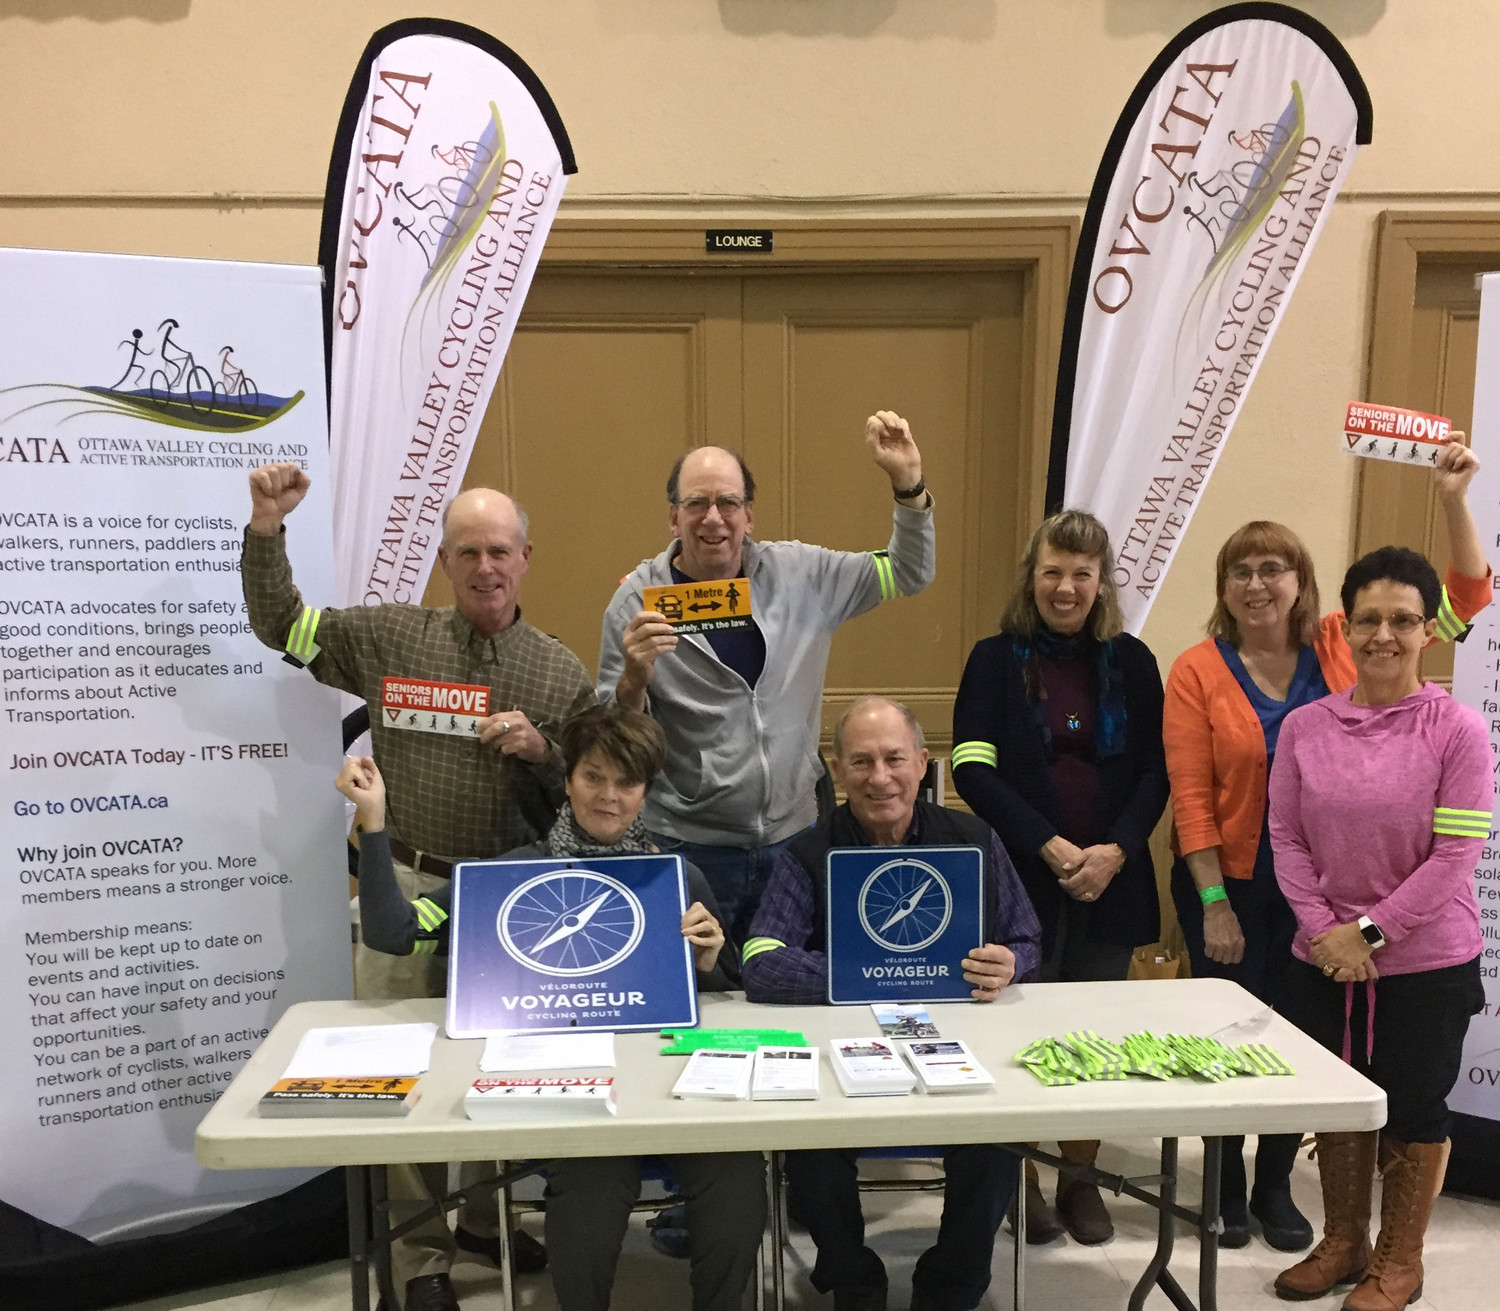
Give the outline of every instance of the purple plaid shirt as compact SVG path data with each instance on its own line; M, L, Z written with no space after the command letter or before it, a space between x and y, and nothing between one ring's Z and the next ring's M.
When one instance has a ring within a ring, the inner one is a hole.
M761 1003L816 1004L827 1000L827 960L822 941L814 941L815 904L811 880L801 863L788 851L781 852L774 866L744 947L743 982L748 1000ZM1015 956L1014 982L1027 982L1039 977L1041 961L1039 921L999 837L991 831L988 846L986 901L986 921L992 926L988 940L1008 947ZM914 823L903 844L912 845L916 836Z

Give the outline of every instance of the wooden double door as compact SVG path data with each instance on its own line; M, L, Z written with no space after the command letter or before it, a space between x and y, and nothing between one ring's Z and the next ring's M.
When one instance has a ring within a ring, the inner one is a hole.
M1024 397L1033 394L1025 269L925 271L543 271L533 285L467 472L465 486L492 485L514 494L530 513L534 553L521 600L527 618L597 668L602 613L621 577L669 541L665 478L675 458L695 445L714 444L741 451L757 479L756 535L762 539L795 538L839 549L867 550L886 545L892 520L889 484L863 447L863 420L876 409L893 409L911 421L937 507L937 580L922 595L886 604L841 629L829 660L824 735L845 704L866 691L893 695L912 705L939 752L951 744L951 706L965 658L976 639L993 632L1023 543L1040 508L1042 477ZM436 573L428 600L447 603L447 581Z

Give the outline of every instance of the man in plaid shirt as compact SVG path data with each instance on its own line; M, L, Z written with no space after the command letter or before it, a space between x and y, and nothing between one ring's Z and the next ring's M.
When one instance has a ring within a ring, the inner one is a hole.
M294 584L285 549L284 519L302 500L311 484L298 465L265 465L250 474L252 512L242 551L242 579L250 626L263 643L302 661L318 681L364 698L370 708L374 754L388 785L388 824L398 883L409 900L447 884L456 860L495 858L546 834L564 797L564 767L556 734L567 718L595 703L592 681L579 659L561 643L525 623L517 599L531 553L525 514L507 495L486 488L464 491L445 508L439 562L455 588L455 607L439 609L397 604L318 610L306 605ZM382 713L382 680L389 677L486 687L492 714L478 721L472 734L394 727ZM397 1242L392 1252L398 1287L406 1286L406 1311L454 1311L457 1305L448 1276L456 1238L438 1218ZM446 961L431 953L397 958L359 946L356 955L357 994L364 999L443 996ZM441 1192L445 1167L391 1166L388 1172L394 1224ZM457 1243L469 1250L497 1254L498 1213L493 1192L485 1205L461 1210ZM534 1243L528 1254L533 1269L546 1260ZM494 1173L481 1165L475 1178Z
M993 1002L1011 982L1036 979L1040 971L1040 924L998 836L982 820L916 799L929 760L920 726L906 707L883 698L865 697L853 704L835 727L831 767L847 798L826 824L802 831L778 857L743 950L743 980L748 999L759 1002L810 1004L827 1000L823 868L827 852L834 847L973 845L985 852L985 942L960 962L975 1001ZM913 1274L912 1311L973 1311L988 1289L995 1234L1015 1194L1016 1159L997 1145L977 1144L944 1148L945 1205L937 1242L920 1257ZM884 1311L887 1281L881 1258L866 1245L857 1182L857 1148L786 1153L790 1211L808 1227L819 1251L811 1282L822 1292L833 1291L836 1311Z

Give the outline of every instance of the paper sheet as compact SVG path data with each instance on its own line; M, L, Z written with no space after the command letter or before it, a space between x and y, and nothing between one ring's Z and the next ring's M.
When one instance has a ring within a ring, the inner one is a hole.
M481 1072L577 1069L615 1066L614 1033L607 1031L585 1031L576 1033L492 1034L487 1038L480 1062Z
M423 1074L429 1069L431 1050L438 1026L434 1023L409 1023L405 1024L312 1028L303 1037L282 1077L289 1078L375 1077Z

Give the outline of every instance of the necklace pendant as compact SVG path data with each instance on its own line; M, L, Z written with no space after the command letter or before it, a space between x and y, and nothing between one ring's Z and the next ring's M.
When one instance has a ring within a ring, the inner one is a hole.
M1075 732L1079 730L1081 722L1080 715L1074 712L1068 712L1066 715L1066 726L1069 731Z

